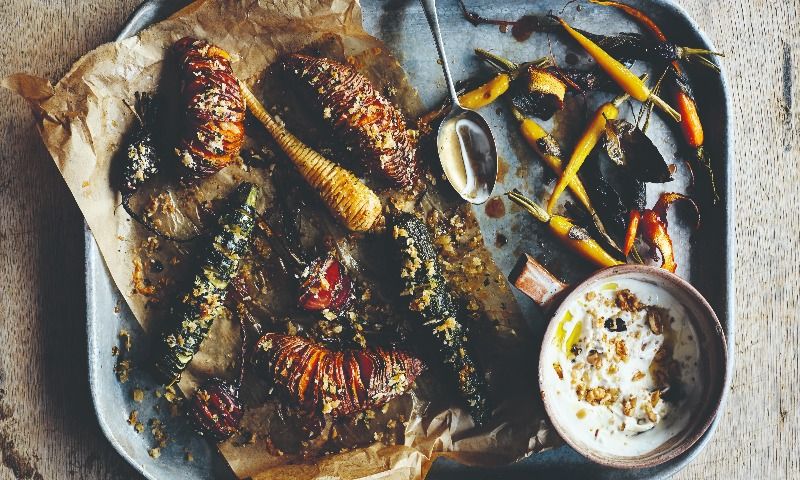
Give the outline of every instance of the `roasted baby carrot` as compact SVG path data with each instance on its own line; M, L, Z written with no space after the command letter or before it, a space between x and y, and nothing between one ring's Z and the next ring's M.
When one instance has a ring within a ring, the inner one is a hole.
M561 148L556 139L533 120L524 116L516 108L512 108L512 113L519 122L522 135L531 148L535 151L549 168L558 176L563 175L563 164ZM610 245L617 249L616 243L608 235L603 223L591 202L582 181L577 176L569 183L569 187L574 196L586 209L591 216L596 228Z
M626 94L615 98L615 99L602 105L597 111L583 134L576 145L572 155L561 176L560 176L548 201L547 208L547 213L552 213L558 199L568 185L572 183L585 160L594 148L604 133L607 120L617 118L619 111L618 106L629 96Z
M549 214L540 206L515 189L507 194L511 200L524 208L535 218L541 222L547 224L552 233L561 241L583 257L601 267L607 267L617 265L622 263L606 252L600 244L589 236L588 232L583 228L574 224L571 220L562 216Z
M688 145L696 150L696 159L706 171L709 177L712 199L713 203L717 202L719 197L717 192L712 169L703 149L704 141L704 130L699 115L696 102L680 63L675 59L671 64L673 71L671 89L681 117L681 129ZM589 0L594 3L617 8L631 17L647 30L658 42L668 42L667 37L654 21L642 11L632 6L621 2L604 0ZM716 65L704 58L706 66L712 66L718 70ZM722 55L717 52L713 55Z
M681 122L681 115L648 88L644 81L638 77L620 62L611 56L595 43L584 35L574 29L563 20L558 18L560 24L597 62L600 67L626 92L632 97L641 102L651 101L678 122Z
M639 224L641 217L641 213L637 210L630 210L628 226L626 231L623 248L623 254L627 257L630 253L633 247L635 238L637 234Z

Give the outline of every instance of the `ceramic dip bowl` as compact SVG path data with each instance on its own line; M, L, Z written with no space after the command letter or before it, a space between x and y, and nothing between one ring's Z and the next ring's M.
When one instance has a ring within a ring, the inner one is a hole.
M539 369L540 392L548 415L559 435L579 453L597 463L616 468L638 468L651 467L675 458L694 444L708 428L715 417L728 382L726 344L722 328L711 306L688 282L662 269L640 265L623 265L602 270L573 288L558 301L558 282L552 282L548 297L556 307L543 339Z

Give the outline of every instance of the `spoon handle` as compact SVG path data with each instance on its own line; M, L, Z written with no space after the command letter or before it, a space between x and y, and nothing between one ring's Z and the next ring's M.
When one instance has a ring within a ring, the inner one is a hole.
M454 107L461 107L458 99L458 95L453 82L448 63L441 35L436 9L435 0L420 0L423 8L430 28L432 32L442 65L446 81Z

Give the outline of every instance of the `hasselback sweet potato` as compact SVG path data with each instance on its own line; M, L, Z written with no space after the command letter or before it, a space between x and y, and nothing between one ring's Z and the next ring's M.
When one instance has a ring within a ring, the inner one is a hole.
M302 337L267 332L256 344L253 356L253 361L259 373L285 392L295 405L308 412L330 414L334 416L343 416L380 406L407 391L424 368L422 361L403 351L392 348L375 347L351 350L333 351Z
M178 59L181 81L181 97L185 110L185 115L182 135L176 149L178 160L178 169L182 177L189 180L202 178L211 175L229 164L240 151L244 136L245 103L231 66L229 54L222 49L203 40L184 37L172 47Z
M300 54L293 54L281 59L279 67L294 80L293 84L300 86L307 97L312 98L318 113L332 129L337 139L341 140L346 151L359 157L362 165L368 172L379 172L396 186L403 187L411 185L418 176L415 133L408 129L402 112L374 88L366 77L359 73L352 67L327 58L321 58Z

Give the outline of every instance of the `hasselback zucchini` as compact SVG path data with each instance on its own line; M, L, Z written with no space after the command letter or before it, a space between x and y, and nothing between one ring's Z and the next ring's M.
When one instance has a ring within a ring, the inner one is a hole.
M400 253L401 268L400 273L403 290L400 294L409 301L409 309L419 314L421 322L417 329L428 336L433 349L440 355L440 360L454 373L459 390L468 407L474 422L478 425L482 424L488 419L490 412L487 394L488 388L483 376L469 353L467 329L457 319L459 315L458 308L448 288L427 227L419 218L412 214L402 213L393 217L390 230Z
M199 349L201 343L205 339L214 320L222 311L228 285L231 279L237 274L241 257L245 254L249 247L251 233L255 224L257 188L254 184L242 183L230 197L230 208L219 218L217 234L210 241L188 292L180 297L171 312L174 322L167 325L159 339L159 344L156 349L155 368L157 374L164 383L174 383Z

